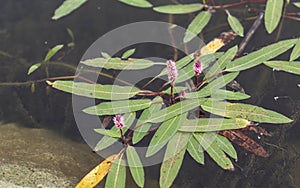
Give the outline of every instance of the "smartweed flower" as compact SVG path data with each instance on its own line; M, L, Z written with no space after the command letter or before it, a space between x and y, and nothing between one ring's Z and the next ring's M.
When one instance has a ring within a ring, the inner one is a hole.
M195 76L198 76L202 73L203 69L203 65L199 60L194 64L194 68L193 66Z
M167 64L168 78L171 83L174 84L175 80L176 81L178 74L178 72L174 61L170 60L169 61L168 59Z
M120 129L122 129L124 126L124 119L122 115L116 115L113 119L113 121L116 127Z

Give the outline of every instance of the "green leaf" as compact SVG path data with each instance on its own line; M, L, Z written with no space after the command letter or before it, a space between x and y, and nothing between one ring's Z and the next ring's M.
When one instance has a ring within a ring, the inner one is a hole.
M268 33L271 34L276 28L280 21L280 17L281 18L284 1L285 0L268 0L266 5L264 21L265 21L265 26Z
M237 159L237 153L231 142L225 137L218 134L217 133L216 142L219 147L220 148L227 154L234 159Z
M65 16L69 14L84 4L87 0L65 0L61 6L60 4L60 7L56 9L53 17L52 18L52 19L57 20L64 16Z
M99 129L94 129L94 131L102 135L103 135L115 138L120 138L120 131L118 130L109 130L101 128L97 128Z
M176 93L180 93L181 90L187 90L188 88L184 86L176 86L173 88L173 92ZM161 91L161 93L168 94L172 93L171 92L171 87L169 87L169 88L163 91Z
M119 0L120 2L133 6L143 8L148 8L152 7L152 4L150 3L146 0Z
M244 29L242 25L236 17L232 16L228 10L225 10L227 14L228 15L227 20L232 30L240 36L243 37L244 35Z
M152 101L148 99L141 99L137 100L127 100L108 102L103 102L95 106L92 106L84 109L83 112L87 113L88 114L101 116L102 115L111 115L124 113L137 111L140 110L147 108L151 105Z
M201 106L205 111L218 115L230 118L241 118L257 122L266 123L280 124L281 123L288 123L292 122L292 120L276 112L262 108L263 107L253 106L253 105L237 103L221 102L211 101L211 100L202 104Z
M67 32L68 34L71 38L72 42L73 42L75 38L74 35L73 31L69 28L67 28Z
M187 150L191 156L192 156L194 160L201 164L204 164L204 154L203 150L201 146L195 138L196 137L192 136L189 141L187 148Z
M186 117L187 114L185 112L184 114L177 116L162 123L157 130L151 140L146 153L146 157L149 157L155 154L156 153L165 146L170 139L174 136L181 124Z
M290 56L290 61L294 61L296 59L300 57L300 38L298 38L298 41L297 41L295 46L294 47Z
M194 136L202 146L212 159L222 168L226 170L233 170L234 168L234 167L231 161L226 155L224 152L218 145L215 141L217 138L217 134L215 133L195 133Z
M201 119L197 119L189 120L190 119L185 120L183 124L178 130L184 132L208 132L225 130L238 129L245 128L251 123L247 120L243 119L236 118L238 119L233 119L213 118L199 118Z
M184 39L184 43L186 43L190 41L199 34L208 23L209 22L211 17L211 13L206 11L202 11L204 12L199 13L192 21L189 25L186 32L185 33Z
M238 76L239 72L232 72L234 73L229 73L223 76L221 76L214 80L204 87L198 91L196 92L186 93L186 98L188 99L197 98L201 98L209 96L215 97L213 96L218 96L220 97L221 93L224 97L225 95L219 89L226 86L226 85L232 81ZM217 91L220 92L218 95Z
M107 177L106 179L105 188L125 188L126 172L125 162L121 159L117 159L112 165L109 172Z
M228 63L230 63L233 58L234 58L236 54L238 49L237 45L233 47L226 51L226 53L219 58L213 65L209 70L206 74L205 72L205 78L208 78L213 76L219 73L226 67Z
M42 64L43 63L38 63L33 65L29 68L29 69L27 73L27 75L29 75L39 68Z
M240 92L235 92L226 90L218 89L220 90L215 90L212 94L212 95L214 99L218 99L235 100L242 100L250 98L251 96L248 95Z
M172 105L168 107L158 111L152 114L148 120L146 122L158 123L161 122L168 120L180 114L182 114L197 107L199 107L199 105L203 103L208 99L199 99L197 100L187 100L181 101Z
M106 59L110 59L111 57L108 53L104 52L101 52L101 56L105 58Z
M130 49L123 53L122 55L122 59L126 59L131 56L135 53L135 48L131 49Z
M56 81L52 83L48 82L52 87L62 91L70 93L81 96L92 98L108 100L116 100L127 99L132 97L136 95L140 90L134 87L128 86L109 85L93 84L86 83L82 82L64 81Z
M109 69L120 70L134 70L145 69L150 67L154 65L165 65L165 63L152 62L152 61L144 59L136 59L132 58L129 60L123 60L119 58L113 58L109 59L103 58L93 58L95 59L90 59L82 61L81 62L82 64L93 67Z
M50 60L58 51L62 49L64 45L60 44L62 45L57 45L51 49L49 51L46 56L44 60L46 62Z
M266 61L268 62L264 62L264 64L274 69L279 71L283 71L291 73L300 75L300 64L299 60L298 62L294 61L296 62L284 61Z
M130 171L134 180L139 187L144 187L144 184L145 178L143 166L139 157L139 156L134 147L130 146L128 146L126 150L126 154Z
M294 5L299 8L300 8L300 2L293 2L295 3L291 3Z
M286 40L275 43L265 47L255 52L249 54L243 57L237 59L227 65L226 70L227 71L231 72L245 70L251 68L260 64L265 61L269 60L275 57L276 57L289 49L296 43L297 39L289 39L291 40Z
M171 14L186 14L202 10L205 7L201 4L197 3L193 4L189 4L179 5L169 5L161 6L153 8L153 10L160 13Z
M158 96L154 99L152 104L149 108L145 109L139 118L136 124L137 126L140 125L150 117L152 113L153 113L160 110L162 106L162 98ZM133 134L132 143L135 144L139 142L142 138L147 135L150 128L152 124L150 123L144 123L143 125L135 129Z
M161 166L160 173L160 187L163 188L170 188L177 175L179 171L183 161L185 152L186 150L186 146L190 137L190 134L176 133L174 137L168 143L164 158L164 160Z

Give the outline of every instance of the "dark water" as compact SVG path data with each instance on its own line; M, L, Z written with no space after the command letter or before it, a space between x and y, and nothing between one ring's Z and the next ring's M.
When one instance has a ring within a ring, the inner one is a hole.
M70 42L70 38L67 33L66 28L70 28L75 36L75 47L66 54L59 53L55 58L61 58L64 64L76 66L87 48L96 40L107 32L122 25L139 21L167 21L168 17L164 15L155 13L150 10L130 7L114 1L90 1L74 13L58 21L51 20L54 10L63 1L15 0L2 0L0 8L0 48L2 52L0 58L1 75L0 82L24 82L30 80L42 79L46 77L45 71L40 70L31 76L26 75L29 66L42 60L47 50L57 44ZM262 187L292 187L300 184L298 178L300 171L300 166L297 158L300 151L299 136L300 130L298 122L292 125L261 125L274 135L270 138L264 138L260 141L267 151L271 153L271 157L267 159L255 157L239 148L239 159L236 163L236 172L226 172L220 169L206 156L206 163L203 167L197 164L187 155L180 173L175 182L175 187ZM10 87L0 87L0 120L4 122L16 122L25 127L40 127L53 130L68 139L83 142L78 131L72 115L71 96L48 88L45 83L38 83L35 92L31 93L30 85L25 85ZM259 66L247 71L243 71L238 80L245 90L245 91L253 97L245 102L262 106L299 119L300 104L299 89L296 85L300 83L299 76L273 71L263 66ZM203 34L203 38L206 43L229 28L226 23L226 17L224 11L219 11L213 15L213 19ZM277 32L271 35L266 33L261 25L247 46L244 52L250 52L275 41ZM153 54L163 58L172 58L172 50L159 46L141 46L142 49L137 52L137 56L146 57ZM279 40L299 36L300 23L296 21L285 18ZM241 19L246 31L250 28L253 20L249 19L257 14L251 11L245 11L245 5L232 9L232 13ZM156 187L158 178L159 166L155 166L147 169L147 187ZM63 67L49 66L49 76L74 75L74 70ZM191 18L184 16L174 16L174 23L186 27ZM225 49L239 43L242 39L237 39ZM264 9L249 3L247 8ZM278 57L287 59L288 53ZM287 10L295 13L296 9L291 8ZM164 1L153 1L162 5ZM235 1L215 1L223 3ZM83 154L82 161L86 161ZM253 134L255 139L258 135ZM273 99L278 96L278 100Z

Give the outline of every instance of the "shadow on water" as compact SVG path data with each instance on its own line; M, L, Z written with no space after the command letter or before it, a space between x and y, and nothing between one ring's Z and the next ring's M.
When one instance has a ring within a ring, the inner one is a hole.
M167 16L155 13L150 10L133 8L114 1L90 1L81 8L69 16L58 21L50 20L54 10L62 1L49 1L45 2L37 0L2 0L0 10L0 68L1 73L0 82L22 82L44 78L46 74L41 70L28 77L27 72L29 66L41 61L48 49L59 43L67 44L71 40L67 33L65 28L71 28L75 36L75 47L69 54L58 54L58 58L62 55L64 63L76 67L85 50L99 37L105 33L119 26L133 22L148 20L167 21ZM273 137L257 139L271 155L269 158L260 158L246 152L242 149L238 149L239 161L235 162L237 169L233 172L227 172L220 169L206 156L206 164L202 166L198 165L187 154L181 171L175 181L174 187L289 187L300 186L299 178L300 168L298 157L300 150L299 137L300 131L299 122L292 125L285 125L275 126L262 124L262 126L272 133ZM30 85L0 88L0 120L4 122L16 122L23 127L31 127L32 130L22 136L33 137L43 136L37 132L51 129L55 131L56 137L46 137L41 140L28 139L28 142L42 142L49 143L49 145L72 142L63 147L77 147L90 154L85 155L81 152L80 157L77 158L76 163L83 163L77 173L65 165L72 159L65 156L78 155L79 150L68 149L68 155L61 154L52 154L56 157L60 155L65 158L55 158L64 164L57 169L52 160L39 160L40 167L53 169L63 172L65 176L79 178L100 161L95 158L90 149L79 142L73 142L68 139L82 141L74 120L72 111L71 96L48 88L44 82L35 85L35 93L31 92ZM299 120L300 103L299 90L296 85L300 83L297 76L274 71L262 66L258 66L241 74L238 80L252 98L245 102L262 106L279 112ZM207 42L227 29L225 12L218 13L203 34L204 41ZM249 43L245 51L250 52L275 41L276 33L268 36L261 25L257 32ZM173 50L166 50L162 47L145 46L137 52L137 56L146 57L150 54L169 59ZM291 20L285 20L281 36L282 39L298 36L300 28ZM159 165L147 168L147 187L158 187L157 179L159 175ZM257 14L241 10L245 7L239 7L232 12L242 20L246 30L250 28L252 21L244 21L249 17ZM50 76L67 75L75 74L71 67L63 67L49 66ZM18 128L12 126L1 126L2 139L8 141L4 134L12 133L19 134L25 128ZM186 16L175 16L175 22L182 26L187 27ZM14 157L10 163L21 161L16 152ZM8 153L3 152L1 157L5 162L9 157ZM29 156L37 150L28 147ZM287 58L289 54L285 54L278 58ZM238 44L241 39L236 39L233 43ZM258 138L258 135L252 134L252 138ZM4 151L9 150L3 146ZM254 6L249 3L248 7ZM128 186L133 187L130 182ZM25 155L25 152L18 155ZM278 100L273 99L278 96Z

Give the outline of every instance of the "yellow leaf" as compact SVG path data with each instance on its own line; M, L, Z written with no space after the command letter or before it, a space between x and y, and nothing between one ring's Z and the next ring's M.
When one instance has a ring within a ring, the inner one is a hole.
M102 162L87 174L86 174L76 186L76 188L91 188L97 185L108 173L112 165L115 160L119 159L120 155L119 154L115 154L107 158L107 159Z

